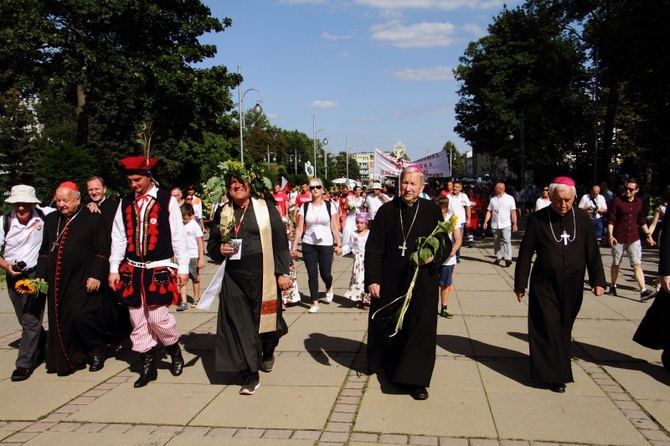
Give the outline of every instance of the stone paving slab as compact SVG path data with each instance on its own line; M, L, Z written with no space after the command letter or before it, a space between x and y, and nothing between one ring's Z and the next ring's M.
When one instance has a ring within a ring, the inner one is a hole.
M252 428L303 429L322 430L332 408L332 403L339 392L339 386L337 382L324 382L322 386L277 386L265 385L265 376L261 376L261 386L256 394L251 397L243 397L238 394L239 386L233 386L227 387L196 416L189 424L195 426L210 426Z
M139 356L125 347L111 353L102 371L93 373L83 370L65 378L46 374L42 365L26 383L12 383L9 379L14 363L20 332L9 299L0 299L0 444L135 444L139 445L226 444L272 445L279 444L405 444L451 446L643 445L670 445L670 375L660 366L660 353L639 346L630 339L650 303L640 303L632 272L625 263L620 274L620 297L587 295L575 327L572 347L574 380L560 396L529 380L527 334L527 299L517 303L512 291L513 267L492 266L491 240L477 241L477 248L463 250L463 260L455 270L455 290L448 305L455 316L452 320L438 319L437 361L428 401L418 402L374 376L365 376L365 344L368 312L359 310L342 296L349 283L352 258L334 258L335 300L328 305L324 298L325 289L320 281L321 309L317 315L305 314L310 305L304 262L295 262L304 302L288 308L284 316L290 328L277 350L274 372L261 375L261 386L254 396L238 396L240 377L214 372L214 335L216 331L217 303L207 312L193 309L176 314L187 367L181 377L171 376L167 357L160 362L158 381L142 389L133 389ZM656 251L644 250L643 268L653 276ZM213 263L203 271L203 291L217 268ZM15 415L18 394L27 413ZM601 251L608 274L610 261L608 248ZM514 237L514 254L518 248L519 232Z

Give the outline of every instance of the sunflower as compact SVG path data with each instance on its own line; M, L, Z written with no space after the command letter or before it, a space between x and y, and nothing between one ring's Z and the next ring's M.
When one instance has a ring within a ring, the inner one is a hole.
M33 294L36 292L36 288L32 281L29 279L24 279L17 281L15 285L15 290L20 294Z

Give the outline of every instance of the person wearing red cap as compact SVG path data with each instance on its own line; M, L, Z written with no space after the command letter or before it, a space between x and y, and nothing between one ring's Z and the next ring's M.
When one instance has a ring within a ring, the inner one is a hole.
M104 350L107 344L118 344L124 336L116 330L114 319L110 318L114 303L108 299L101 288L107 277L109 266L109 235L105 230L102 215L83 210L79 188L74 182L66 181L58 187L55 194L57 211L46 216L44 232L35 277L48 281L48 301L49 327L47 343L46 367L48 373L56 373L60 376L66 376L84 367L87 358L90 363L89 371L94 372L104 368Z
M439 267L446 259L452 249L452 244L448 239L438 257L420 267L407 313L401 331L393 338L394 324L389 323L397 308L389 303L407 292L414 270L410 257L417 248L417 238L429 236L443 218L440 208L436 203L419 197L425 185L425 177L419 168L409 166L401 172L401 183L399 196L379 208L371 228L365 248L365 286L371 297L367 348L368 368L370 373L376 373L382 369L390 382L408 391L415 400L426 400L435 364L437 320L435 314L438 304Z
M523 299L530 275L528 332L529 338L531 376L533 380L546 383L553 392L565 393L565 383L573 381L570 350L572 327L582 304L584 279L587 269L592 292L597 296L604 294L606 284L603 266L591 219L587 212L574 206L576 194L575 182L567 177L558 177L549 185L551 205L531 214L519 250L514 278L514 291L519 302ZM536 257L531 275L532 258L535 253Z
M158 378L154 353L159 341L165 347L172 359L171 373L176 376L182 374L184 363L179 344L179 334L175 319L168 311L170 304L175 304L179 297L179 288L187 283L189 259L186 235L179 206L175 198L154 184L151 172L157 159L138 156L120 159L133 193L123 198L115 216L112 232L109 277L109 285L116 290L118 301L128 307L133 330L130 337L133 345L132 349L142 355L142 370L139 379L134 383L134 387L141 387Z

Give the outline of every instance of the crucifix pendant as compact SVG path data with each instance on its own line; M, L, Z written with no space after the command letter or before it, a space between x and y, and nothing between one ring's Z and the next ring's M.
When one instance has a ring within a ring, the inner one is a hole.
M398 246L398 250L399 248L402 252L401 251L401 256L404 257L405 255L406 249L407 251L406 241L403 241L403 244Z
M57 242L59 241L54 241L51 245L51 252L55 251L55 250L59 243Z
M561 235L561 239L562 237L565 246L567 246L569 237L565 229Z

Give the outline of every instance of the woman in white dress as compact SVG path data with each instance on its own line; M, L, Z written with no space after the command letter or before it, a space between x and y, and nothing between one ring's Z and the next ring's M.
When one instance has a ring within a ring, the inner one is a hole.
M363 210L364 200L361 194L361 186L355 186L353 190L353 194L347 197L346 203L347 205L347 209L341 209L341 212L346 212L346 216L343 227L342 236L342 240L348 240L351 234L356 229L356 214Z

